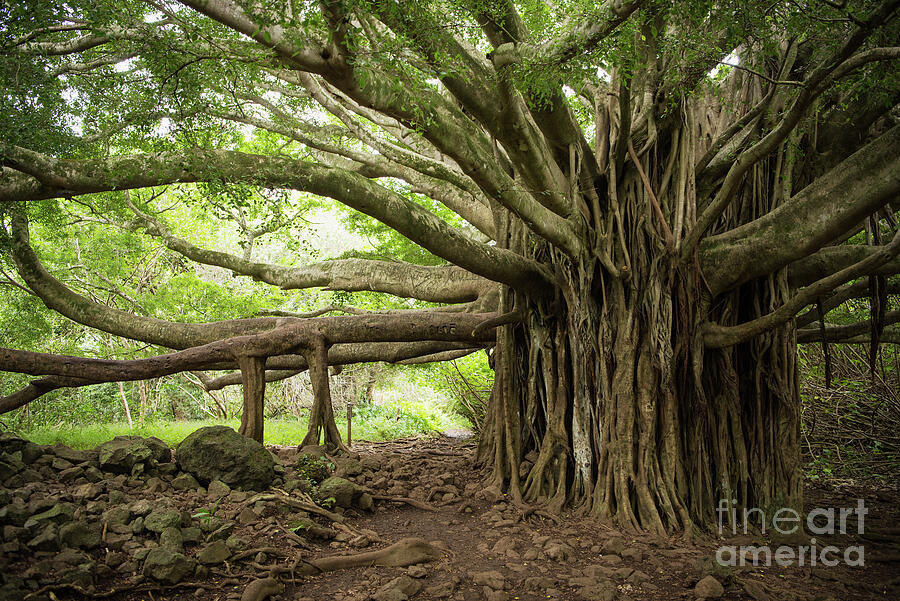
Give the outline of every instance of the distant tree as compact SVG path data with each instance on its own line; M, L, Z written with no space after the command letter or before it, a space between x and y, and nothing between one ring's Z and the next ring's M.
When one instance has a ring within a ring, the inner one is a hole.
M78 1L11 4L2 9L2 239L23 284L52 309L86 326L181 352L133 362L91 360L0 350L0 369L47 376L1 402L7 411L54 387L148 377L182 370L240 368L245 398L242 432L261 440L264 381L308 367L317 393L307 440L341 444L328 401L328 367L358 361L393 360L491 347L494 384L479 451L513 501L575 507L626 528L665 532L710 522L719 499L733 499L737 507L798 504L801 496L795 314L862 276L872 276L862 292L883 303L885 274L900 272L900 236L882 239L893 228L900 181L898 1L786 2L564 2L337 0L298 2L212 0ZM176 323L111 308L74 293L43 267L29 241L29 220L49 219L55 198L83 198L116 191L130 211L130 223L185 257L288 289L315 287L386 293L448 306L436 309L329 317L281 316L197 324ZM172 233L147 196L128 199L121 191L200 182L259 189L284 216L291 190L332 198L402 234L429 253L404 252L404 261L362 256L286 268L200 247ZM894 336L882 311L870 329L878 342ZM866 226L872 234L869 246L842 243ZM831 336L825 326L807 338ZM242 133L257 131L252 146Z

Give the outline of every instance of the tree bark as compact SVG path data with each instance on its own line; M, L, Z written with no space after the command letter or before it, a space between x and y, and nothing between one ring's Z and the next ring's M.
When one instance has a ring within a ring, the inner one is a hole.
M307 433L299 446L316 445L322 444L327 447L340 448L346 450L335 422L330 390L330 383L327 347L324 337L317 337L313 342L312 347L304 353L309 366L310 378L313 390L313 404L311 408Z
M241 372L243 388L243 409L239 434L263 443L264 427L265 366L266 357L248 356L240 356L237 360Z

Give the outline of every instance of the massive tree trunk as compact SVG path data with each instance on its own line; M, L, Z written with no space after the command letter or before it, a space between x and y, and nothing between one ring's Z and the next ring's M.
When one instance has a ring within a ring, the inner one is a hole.
M590 265L572 269L570 293L543 307L512 296L505 309L524 309L529 316L523 324L503 326L494 355L496 378L479 458L493 463L495 484L508 487L514 499L529 502L549 499L557 510L569 501L594 516L610 519L627 529L649 529L660 533L710 522L720 499L740 507L798 506L800 501L799 398L794 332L788 325L731 348L705 350L698 328L708 309L695 272L674 267L662 248L657 249L662 260L634 264L631 278L602 278ZM768 283L746 286L715 308L715 314L751 318L772 301Z
M678 197L686 182L676 176L657 213L655 193L670 151L675 168L694 155L673 144L658 147L659 165L649 158L639 171L631 162L617 186L609 186L609 208L599 229L610 234L577 261L554 250L512 222L498 228L507 247L544 262L557 277L558 291L554 299L536 300L509 290L503 295L500 313L516 311L526 316L521 323L501 327L494 358L496 380L478 457L493 466L493 484L508 488L515 501L529 503L547 500L557 510L570 503L586 514L610 520L627 529L665 533L711 522L720 500L737 507L799 506L801 477L799 450L800 416L795 334L790 322L735 346L711 349L704 344L703 325L710 322L728 325L746 322L766 314L792 296L783 272L747 283L725 295L713 296L695 257L682 260L677 248L697 219ZM744 188L745 210L726 217L727 221L749 220L772 209L777 172L763 176L770 185ZM656 173L652 184L641 171Z

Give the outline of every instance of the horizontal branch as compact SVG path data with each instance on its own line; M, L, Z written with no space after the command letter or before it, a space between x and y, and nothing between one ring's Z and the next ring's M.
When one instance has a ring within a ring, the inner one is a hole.
M427 341L414 343L398 343L384 342L335 345L328 349L328 364L332 366L376 362L398 364L409 359L441 353L466 351L471 352L472 342L441 342ZM305 371L308 367L304 357L296 355L292 356L273 357L267 361L266 382L282 380ZM242 384L241 372L234 372L203 381L205 390L210 391L220 390L228 386ZM486 348L487 343L479 348Z
M878 252L880 247L863 245L843 245L823 248L810 255L792 263L787 267L788 283L793 288L802 288L828 275L860 261L866 257ZM900 258L894 258L871 273L875 275L881 275L888 276L900 274Z
M826 342L838 342L847 341L871 332L872 323L870 319L851 324L841 325L827 325L823 332L819 328L797 329L797 343ZM900 309L884 313L884 325L887 326L900 322ZM869 342L868 335L864 341Z
M869 279L865 278L841 288L837 290L831 295L822 301L822 313L826 314L851 299L862 298L866 298L870 295L869 288ZM795 321L796 327L801 328L818 320L818 310L814 307L808 311L798 316ZM887 282L887 294L900 294L900 279Z
M737 344L786 323L798 312L818 297L844 283L871 271L900 254L900 232L897 232L889 245L884 246L876 253L851 266L818 281L803 289L773 312L748 322L732 326L723 326L711 323L705 325L703 331L704 344L709 348L720 348Z
M379 292L431 302L448 303L469 302L496 286L493 282L454 265L434 266L422 266L409 263L362 259L341 259L325 261L301 267L292 268L279 265L256 262L228 253L200 248L181 238L174 236L162 222L132 205L132 210L145 227L147 232L162 239L166 247L198 263L215 266L288 290L321 287L331 290Z
M820 249L900 194L900 142L900 124L871 142L796 194L787 202L758 219L722 234L707 238L700 246L700 257L704 275L714 295L721 293L750 280L776 271L791 263Z
M331 198L379 220L429 251L465 269L523 291L537 293L547 289L552 280L548 271L538 263L510 251L474 241L424 208L396 193L354 172L290 158L199 148L150 154L117 156L102 160L58 160L23 148L7 146L0 148L0 160L4 165L32 176L8 177L6 184L0 184L0 197L10 200L32 200L106 191L150 187L173 183L187 183L212 180L249 183L269 188L293 189Z
M494 339L493 333L475 329L497 314L435 313L416 312L410 316L400 314L382 315L374 314L289 320L269 332L226 339L168 354L144 359L124 360L97 359L0 348L0 366L7 372L80 378L98 382L144 380L186 371L232 368L243 357L268 357L295 354L313 347L314 341L324 339L329 344L353 343L438 341L442 342L489 343Z

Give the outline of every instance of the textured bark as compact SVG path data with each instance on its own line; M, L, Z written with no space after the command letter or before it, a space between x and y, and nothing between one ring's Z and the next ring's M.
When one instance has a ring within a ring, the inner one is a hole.
M310 378L313 390L313 405L311 409L307 433L300 445L301 446L322 444L327 447L333 447L345 449L335 422L330 392L327 347L323 338L317 338L311 348L305 354L306 359L309 366Z
M237 358L242 377L243 391L243 408L239 433L244 436L262 443L264 432L264 412L263 408L265 391L265 357L242 356Z

